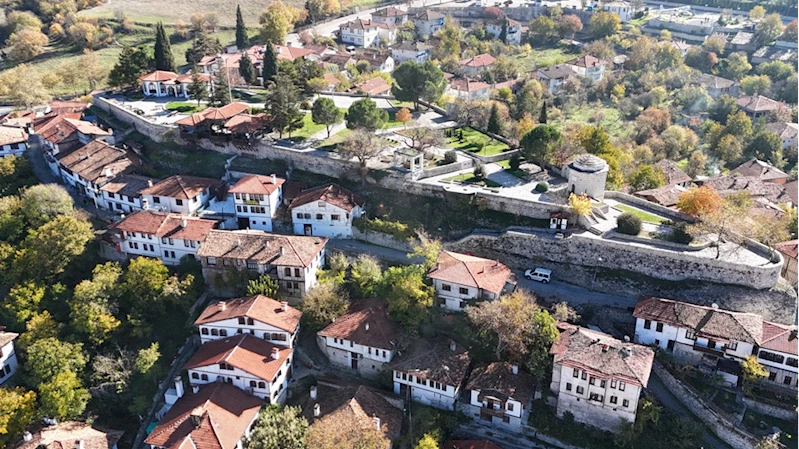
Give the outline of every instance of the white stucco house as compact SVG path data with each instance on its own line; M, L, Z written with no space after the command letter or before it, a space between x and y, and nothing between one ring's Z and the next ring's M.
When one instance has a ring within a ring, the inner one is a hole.
M501 35L503 27L507 27L505 43L510 44L519 45L521 42L521 23L506 17L501 17L486 22L485 27L487 33L498 39Z
M458 70L464 77L469 77L474 78L481 74L484 70L488 70L497 59L487 53L485 53L472 57L463 59L459 61Z
M28 135L22 128L0 125L0 157L13 156L21 156L27 150L28 144Z
M509 268L497 261L449 251L441 251L436 263L427 276L432 280L442 308L459 311L464 309L468 301L481 300L497 300L502 293L515 291L516 284L513 274Z
M212 341L240 334L248 334L267 341L275 345L293 348L300 326L301 312L284 301L280 301L261 295L256 295L219 301L206 307L194 323L198 328L202 344Z
M284 346L276 345L250 334L239 334L204 343L185 365L192 386L221 382L230 384L271 404L281 403L285 401L288 382L291 378L293 349Z
M295 235L310 235L340 238L352 238L352 221L365 213L366 198L334 183L302 191L289 205Z
M452 78L449 82L445 93L457 99L463 99L469 101L479 101L488 100L490 96L491 85L483 82L466 78Z
M389 319L386 304L378 301L369 301L352 306L348 313L338 318L317 333L317 344L333 365L349 370L361 375L373 377L381 372L394 358L399 348L400 329L398 325Z
M3 326L0 326L0 385L6 383L14 374L17 370L18 366L18 362L14 346L14 341L18 336L18 334L5 331Z
M609 12L618 15L622 23L626 23L631 21L634 13L633 8L631 4L625 1L617 1L619 0L605 3L601 6L604 10Z
M120 213L130 213L135 211L142 210L142 200L140 191L152 185L153 179L143 176L132 174L123 174L115 177L99 188L102 196L102 200L109 210Z
M378 10L372 13L371 16L372 21L389 25L402 26L408 21L408 12L399 8L390 5L389 7Z
M431 45L421 42L406 41L392 47L392 57L396 65L406 61L413 61L419 63L423 63L430 59L432 47Z
M400 395L405 399L420 403L424 405L446 410L454 410L456 401L462 390L470 362L470 357L467 350L453 341L446 342L443 338L433 342L419 339L404 353L396 357L392 364L394 393Z
M737 384L741 373L738 367L740 361L753 354L757 354L758 362L765 366L770 375L764 381L776 387L796 389L799 375L799 344L796 327L764 321L760 315L728 311L714 307L708 307L661 298L647 298L638 302L633 314L636 318L635 340L642 344L653 344L664 350L672 352L677 359L684 363L707 366L733 385Z
M578 75L582 77L591 79L595 82L599 82L603 80L606 72L611 67L611 63L587 54L564 63L564 64L573 70Z
M82 146L86 145L95 140L103 140L113 144L114 140L112 130L105 130L90 122L81 120L81 113L63 113L44 116L33 121L33 133L31 137L41 145L47 164L55 176L61 177L59 160L65 157Z
M175 175L155 183L140 191L142 198L142 208L187 215L193 215L208 205L217 188L222 184L221 180L181 175Z
M556 94L560 92L563 84L570 78L576 76L576 72L571 67L564 64L558 64L542 68L536 71L536 76L542 84L546 86L552 94Z
M130 258L141 256L161 259L165 265L176 265L180 263L181 258L188 255L194 257L211 230L217 226L217 221L148 210L140 210L132 213L121 220L111 228L119 234L119 251L125 254Z
M766 129L779 137L782 142L783 149L796 148L798 143L797 137L799 134L799 126L795 123L778 122L776 123L770 123L766 125Z
M145 96L160 97L177 97L187 99L189 98L189 86L192 82L192 73L179 75L173 72L158 70L144 75L139 78L142 91ZM206 84L209 94L212 89L212 80L211 75L204 73L199 73L198 77L200 81Z
M267 176L248 174L242 177L227 193L233 194L239 229L255 229L272 232L272 220L282 200L282 186L285 182L284 178L279 178L275 175Z
M469 393L469 413L472 417L492 426L511 430L520 433L522 429L522 424L526 424L528 418L536 382L534 378L528 374L520 371L518 365L513 365L507 362L495 362L485 366L476 367L472 370L466 388Z
M60 177L67 186L73 188L99 208L108 210L109 206L106 202L103 194L100 189L119 175L129 173L137 168L136 157L124 149L113 146L102 140L95 140L58 159Z
M358 19L342 24L339 29L341 43L367 48L379 46L381 39L389 45L395 41L396 37L396 26L392 24L388 24L366 19Z
M610 431L617 431L622 421L635 422L640 391L647 386L654 358L654 352L651 348L619 340L600 332L560 322L561 333L549 352L554 356L552 378L550 389L557 403L557 416L562 417L565 412L570 412L576 421Z
M224 291L223 285L217 285L218 276L225 280L229 270L247 270L259 275L268 275L278 283L282 297L293 304L297 304L301 299L317 282L317 270L324 265L326 237L311 236L279 235L256 230L241 230L233 231L211 230L197 253L203 268L203 276L215 291Z
M416 33L419 38L424 39L428 38L437 32L444 26L445 16L439 12L432 10L428 8L415 14L415 15L411 20L414 24L416 29Z

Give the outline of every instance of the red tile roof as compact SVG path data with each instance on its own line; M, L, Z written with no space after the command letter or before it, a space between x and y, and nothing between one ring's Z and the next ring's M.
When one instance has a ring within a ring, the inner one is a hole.
M760 346L761 348L793 355L799 355L799 340L797 340L797 327L763 321L763 340Z
M389 319L386 304L375 300L353 305L348 313L340 317L319 332L318 336L344 339L359 344L387 350L396 350L401 331L398 325Z
M380 95L391 90L391 85L388 84L383 78L378 76L379 77L372 78L366 81L355 86L350 90L355 91L361 91L369 95Z
M60 159L60 163L65 167L85 179L96 184L109 181L120 174L128 172L136 167L134 163L130 158L127 151L99 140L94 140Z
M64 101L52 101L49 105L49 114L77 113L81 113L90 107L92 103L86 102Z
M646 387L648 383L654 357L654 353L651 348L618 340L606 334L599 332L564 323L559 323L562 331L550 350L550 354L554 354L554 363L589 371L598 377L622 379L626 382Z
M588 54L579 57L568 61L564 64L585 68L590 68L598 66L606 66L611 64L606 61L600 59Z
M249 110L250 106L244 103L240 103L234 102L218 108L209 108L201 112L206 120L227 120L236 115L247 112Z
M160 82L177 79L178 75L175 72L167 71L156 70L156 71L143 75L139 78L141 82L142 81Z
M284 346L279 346L249 334L241 334L204 343L186 364L184 368L188 370L208 366L217 365L223 362L268 382L272 382L280 369L292 353L292 349ZM277 348L278 358L271 357Z
M459 62L459 64L464 66L477 68L490 66L497 60L489 54L482 54L473 57L464 59Z
M23 443L16 449L74 449L76 441L82 441L84 449L110 449L114 448L124 432L115 430L107 429L81 422L69 421L52 426L44 427L40 430L33 433L33 440Z
M318 254L323 251L328 240L326 237L285 235L272 234L257 230L231 231L212 230L197 252L198 257L212 257L245 260L252 260L261 264L267 263L274 266L306 267L310 265Z
M504 401L510 398L520 402L525 406L532 400L536 381L532 376L521 371L513 375L513 364L506 362L495 362L485 366L476 367L470 375L466 388L468 390L480 390L481 394L496 397Z
M372 13L372 16L385 17L399 17L408 15L408 12L398 8L391 6L378 10Z
M685 173L675 162L667 159L663 159L655 164L655 167L661 170L666 177L666 185L673 185L692 181L692 178Z
M501 447L487 440L447 440L441 447L441 449L502 449Z
M348 211L351 211L357 207L363 207L366 202L365 198L351 191L336 184L330 184L314 188L302 192L294 199L289 208L293 208L316 201L323 201Z
M242 177L233 187L229 189L229 193L246 193L270 195L281 187L285 183L285 179L274 176L265 176L261 175L247 174Z
M253 133L264 127L267 121L266 114L262 113L254 115L244 114L235 115L224 123L223 127L235 133Z
M194 324L199 325L215 322L232 318L246 317L291 333L296 331L300 323L302 312L290 306L286 306L286 310L282 310L282 303L274 299L261 295L256 295L222 301L208 306L197 319Z
M0 331L0 348L1 348L8 343L14 340L18 337L19 334L10 332Z
M156 183L152 186L142 190L140 193L145 195L161 196L182 199L188 199L193 198L205 190L210 188L212 189L221 184L221 181L216 179L179 175L175 175Z
M64 114L47 116L34 120L34 132L46 140L54 144L57 144L70 138L77 139L78 125L80 121L81 113L66 113ZM88 122L84 122L81 124L81 132L88 135L99 136L111 135L108 131L102 129Z
M487 88L490 88L490 85L486 83L465 78L458 78L450 81L449 87L454 90L465 92L472 92Z
M785 104L760 95L755 96L747 96L739 98L736 103L738 107L749 112L766 112L783 108L788 108Z
M799 257L799 240L793 240L785 242L779 243L774 245L774 249L775 249L783 254L791 257L795 259Z
M216 227L217 221L191 217L146 210L133 212L112 227L120 231L141 233L170 238L202 242L206 239L209 232Z
M511 275L511 269L497 261L448 251L441 251L436 266L428 273L428 277L446 282L478 288L497 294L501 292Z
M200 386L198 393L185 395L177 401L145 440L145 444L173 449L235 449L237 444L256 417L263 403L261 399L248 395L243 391L227 383L213 383Z
M116 177L101 187L100 188L101 191L111 192L130 197L138 197L140 196L139 192L143 189L148 187L153 181L152 179L144 176L128 174L124 174Z
M313 51L305 48L288 46L278 45L274 45L275 50L278 60L283 59L293 61L298 58L301 58L313 53Z
M23 143L27 143L28 138L28 134L23 130L19 128L7 126L0 126L0 146L5 145L9 145Z

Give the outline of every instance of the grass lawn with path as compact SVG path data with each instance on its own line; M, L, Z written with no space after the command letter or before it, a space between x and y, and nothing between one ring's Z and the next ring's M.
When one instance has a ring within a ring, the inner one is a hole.
M524 170L518 169L515 170L510 168L510 160L504 160L496 162L496 163L504 168L504 171L518 178L522 179L526 179L527 174Z
M473 173L469 172L448 178L442 180L442 182L453 182L457 183L470 184L483 185L487 187L499 187L501 185L488 179L479 180L475 177Z
M317 124L313 122L312 115L311 113L306 113L303 118L303 128L293 131L289 140L296 142L300 142L305 140L311 136L321 131L325 130L325 125L321 124ZM284 131L284 136L288 137L287 135Z
M562 111L563 115L561 119L553 121L553 125L562 132L571 124L598 126L604 128L607 133L613 138L621 138L629 135L633 128L628 121L623 118L617 108L613 105L607 105L595 102L572 107Z
M326 151L332 151L351 134L353 130L345 128L337 133L333 134L328 138L321 142L318 149Z
M488 136L479 131L469 127L470 128L463 128L453 131L454 137L447 138L447 147L454 149L466 151L484 156L489 156L499 154L510 150L510 147L506 144L497 140L493 140ZM482 138L485 143L483 149L478 151L477 141ZM460 141L458 137L461 129L463 132L463 141Z
M204 104L199 104L199 105L195 102L169 102L165 105L165 109L172 111L175 111L186 114L190 114L204 110L208 107Z
M630 213L640 218L642 221L655 224L661 224L669 220L668 219L636 208L621 204L618 204L612 207L614 207L626 213Z

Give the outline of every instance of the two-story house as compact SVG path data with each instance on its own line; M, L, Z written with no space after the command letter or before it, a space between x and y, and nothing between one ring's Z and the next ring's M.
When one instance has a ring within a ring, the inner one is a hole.
M691 84L704 88L711 97L715 99L725 94L733 97L737 97L739 93L739 84L735 81L710 74L702 73L698 73L691 79Z
M485 27L486 32L496 38L500 38L504 27L505 30L505 43L510 44L519 45L521 42L521 24L515 20L505 17L500 17L486 22Z
M536 76L542 84L546 86L552 94L556 94L561 91L561 86L570 78L575 77L576 73L568 66L564 64L555 65L542 68L536 71Z
M633 314L636 318L635 340L642 344L653 344L674 354L675 358L684 363L705 365L715 370L733 385L738 383L740 372L734 367L749 355L757 354L758 360L769 372L768 380L773 386L795 388L799 377L796 327L764 321L760 315L728 311L714 307L708 307L661 298L647 298L638 302ZM734 362L731 366L725 359Z
M557 401L557 415L562 417L565 412L570 412L576 421L611 431L617 431L622 421L635 422L640 391L647 386L654 358L652 348L621 341L601 332L562 323L558 325L562 330L549 352L554 356L552 378L550 389Z
M415 27L417 36L422 39L426 39L428 38L440 30L444 26L445 16L439 12L432 10L428 8L415 14L415 16L411 19Z
M783 149L796 148L799 141L799 124L782 122L777 122L775 123L770 123L766 125L766 129L779 137L782 142Z
M239 229L251 228L271 232L272 228L272 220L282 200L282 189L285 179L279 178L275 175L267 176L248 174L242 177L227 193L233 194Z
M739 98L736 102L737 106L747 114L750 118L755 119L768 116L772 112L788 108L784 102L780 102L761 95L754 96L746 96Z
M15 127L0 125L0 157L4 157L12 155L17 156L21 156L27 150L28 140L28 134L23 129Z
M58 160L62 158L81 147L95 140L101 140L113 142L113 136L111 130L107 131L89 122L80 120L81 114L80 112L49 115L34 119L33 124L33 136L42 149L47 163L54 175L61 177Z
M611 66L611 63L587 54L564 63L564 64L573 70L578 75L582 77L591 79L595 82L599 82L603 80L607 68Z
M507 362L495 362L488 365L475 368L470 375L466 388L469 392L470 404L470 415L494 426L509 429L516 432L521 432L522 424L527 422L536 382L534 378L528 374L519 371L518 365L514 365Z
M458 71L465 77L470 78L474 78L480 75L484 70L488 70L497 59L489 54L485 53L472 57L460 60L458 66Z
M208 205L217 188L222 184L221 180L181 175L175 175L157 182L140 191L143 209L152 209L186 215L192 215Z
M489 84L479 81L466 78L452 78L449 82L445 93L457 99L461 99L469 101L478 101L489 100L491 87Z
M756 157L742 163L738 166L730 171L730 175L755 178L761 181L771 183L783 185L787 183L791 176L768 162L759 160Z
M18 336L18 334L10 332L6 332L4 326L0 326L0 385L1 385L10 379L16 371L18 366L18 362L15 351L13 342Z
M404 25L408 20L408 12L399 8L390 5L389 7L378 10L372 13L371 16L372 21L385 24L399 26L397 27Z
M118 148L100 140L95 140L66 155L58 161L61 177L65 184L74 188L93 202L95 206L104 209L109 209L100 188L119 175L129 173L136 169L138 165L138 160L135 155L123 149Z
M389 319L385 304L378 301L370 301L354 305L348 313L340 317L317 333L317 343L321 350L325 353L332 364L368 376L374 376L383 370L393 359L398 349L400 334L400 329L394 322Z
M423 42L405 41L396 45L391 48L392 54L395 64L400 64L406 61L413 61L419 63L423 63L430 59L431 55L432 46Z
M378 46L383 41L390 46L396 39L396 26L391 24L384 23L366 19L355 19L355 20L342 24L339 29L342 43L366 48Z
M603 3L602 7L606 11L618 15L622 23L626 23L631 21L633 16L633 8L631 4L625 1L621 0L611 1L612 2Z
M433 343L420 339L406 351L402 354L397 356L392 363L394 392L406 399L437 408L448 410L454 410L455 404L463 386L471 359L467 350L453 341L439 339Z
M44 426L35 426L36 430L32 432L24 431L22 435L21 443L15 446L13 444L9 447L17 449L117 449L117 443L125 432L122 431L104 428L94 424L75 421L66 421Z
M245 438L249 436L264 402L258 397L250 395L228 383L218 382L193 387L192 394L182 394L170 409L147 436L144 442L151 449L241 449Z
M244 333L203 343L184 367L188 372L192 386L218 382L228 383L271 404L284 403L286 395L286 388L291 377L293 348L276 345L250 334Z
M515 288L515 280L510 269L497 261L449 251L441 251L436 264L427 275L433 282L436 292L440 299L441 307L451 310L463 310L468 300L495 300L504 292L512 292Z
M121 213L129 213L142 209L142 204L140 191L148 187L152 184L153 180L147 177L133 174L122 174L114 178L99 188L102 196L102 202L106 205L109 210Z
M365 213L366 198L336 184L328 184L301 192L289 205L295 234L302 235L315 235L340 238L352 238L352 221Z
M217 283L217 274L224 280L230 270L248 270L261 275L267 275L278 282L282 295L295 304L317 283L317 270L324 265L325 247L328 239L323 237L298 236L269 234L262 231L250 230L229 231L211 230L196 254L202 263L204 279L215 289L223 289Z
M239 334L249 334L277 345L293 348L299 331L302 312L290 306L284 301L278 301L262 295L256 295L220 301L206 307L194 323L199 329L201 341L203 343Z
M146 210L133 212L114 225L112 229L120 233L119 251L124 253L129 257L143 256L161 259L165 265L177 265L184 256L196 257L197 252L201 245L213 228L217 225L216 221Z

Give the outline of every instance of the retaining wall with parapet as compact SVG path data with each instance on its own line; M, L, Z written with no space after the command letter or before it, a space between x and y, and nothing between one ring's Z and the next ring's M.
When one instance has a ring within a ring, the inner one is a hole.
M735 449L751 449L759 442L754 436L738 428L737 423L731 422L728 418L717 413L706 404L702 399L671 375L657 360L653 365L653 373L662 381L669 391L704 423L708 426L715 435Z
M96 94L92 99L94 105L110 114L120 121L126 123L131 124L135 130L146 136L156 142L162 142L168 139L170 134L176 135L179 132L177 126L173 125L156 123L145 117L138 115L131 109L126 108L121 104L112 99L106 98Z
M786 421L793 421L797 419L797 415L796 404L793 403L794 409L792 410L753 400L743 396L743 402L747 407L747 408L759 413ZM780 429L784 431L789 431L792 429Z
M466 169L474 167L474 160L472 159L465 160L428 169L424 169L422 173L418 179L423 179L442 175L455 172Z
M363 231L353 226L352 231L352 237L357 240L380 246L410 253L413 251L413 246L419 244L419 239L411 239L403 241L395 239L392 235L385 233L373 231Z
M695 219L678 211L663 206L626 193L615 191L606 191L604 197L621 201L643 209L648 210L667 217L671 219L681 221L694 222Z

